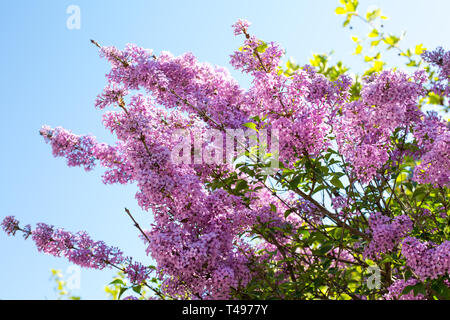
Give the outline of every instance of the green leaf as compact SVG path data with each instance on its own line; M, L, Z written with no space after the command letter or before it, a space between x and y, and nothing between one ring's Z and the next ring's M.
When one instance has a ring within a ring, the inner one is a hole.
M366 19L370 22L374 20L381 15L381 11L380 9L376 9L374 10L366 13Z
M407 294L411 292L413 290L414 286L410 285L408 286L407 286L403 289L402 294L402 295Z
M129 289L130 288L125 287L121 287L120 290L120 292L118 297L119 301L123 293Z
M276 212L277 210L276 206L274 204L270 203L270 207L272 212Z
M424 187L417 187L414 191L413 195L411 196L418 202L419 202L423 200L427 194L427 192Z
M316 193L323 190L327 188L325 185L321 185L317 187L316 187L313 192L313 194L317 194Z
M424 284L423 283L419 283L415 285L413 289L414 295L415 296L416 296L420 293L424 295L426 295L426 289Z
M375 61L373 67L374 71L377 72L381 71L382 70L385 63L381 61Z
M326 243L324 244L320 247L319 252L322 256L323 255L330 251L333 247L333 244L329 243Z
M345 5L347 12L355 12L358 5L358 1L356 0L348 0Z
M109 283L109 285L117 284L124 285L126 284L122 281L124 280L118 279L116 279Z
M291 180L289 184L292 189L294 189L298 187L298 185L300 182L302 178L302 177L303 176L299 175L297 176L293 179Z
M294 71L298 69L299 69L300 66L293 61L294 60L289 59L286 64L286 66L288 70L292 70Z
M341 15L346 13L347 12L345 8L341 7L337 7L335 10L335 12L337 15Z
M246 180L239 180L236 184L235 188L234 189L235 192L240 192L240 191L248 189L248 184Z
M406 286L403 290L402 292L402 296L404 294L409 294L412 290L415 297L416 296L421 293L421 294L426 295L426 289L424 284L422 283L416 283L418 284Z
M393 35L391 35L387 37L384 40L384 42L392 47L396 46L396 45L400 40L400 38Z
M343 190L344 186L337 176L334 176L331 180L330 182L336 187Z
M443 104L443 98L433 92L431 92L428 94L429 102L430 104L434 104L439 105Z
M295 211L295 209L293 208L289 208L291 209L287 209L284 214L284 217L287 218L291 213ZM276 211L277 210L273 211L276 212Z
M368 35L371 39L372 38L379 36L379 33L377 29L373 29Z
M268 45L267 43L263 42L261 42L263 43L256 48L256 49L258 53L262 53L267 49Z
M371 46L373 47L377 46L380 42L380 40L374 40L372 41L371 42Z
M415 53L416 55L420 55L427 49L425 48L424 48L422 44L418 44L420 45L416 45L415 48Z
M141 290L142 286L140 285L136 286L135 285L132 289L133 291L139 294L141 293Z
M348 18L344 21L343 26L344 27L346 27L350 22L350 18Z
M258 131L256 127L256 124L252 122L247 122L249 123L244 123L243 126L244 126L255 131Z

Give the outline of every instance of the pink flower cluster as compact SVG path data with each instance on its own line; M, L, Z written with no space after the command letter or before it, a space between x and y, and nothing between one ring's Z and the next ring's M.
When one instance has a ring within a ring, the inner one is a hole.
M388 289L388 293L383 297L387 300L425 300L425 299L424 295L420 293L415 296L414 297L414 292L412 291L406 294L402 294L403 290L408 286L412 286L418 283L419 281L413 278L411 278L406 281L402 279L397 280L393 282L391 286Z
M379 212L375 212L370 215L369 220L369 225L372 238L371 242L364 248L364 257L376 259L381 257L382 253L387 253L393 250L408 233L412 230L413 224L410 218L404 215L397 216L391 220L388 216L386 216Z
M111 105L119 104L121 103L121 99L128 94L127 90L124 89L120 87L113 83L109 84L106 88L105 87L103 93L98 96L95 105L97 108L102 109Z
M3 230L9 235L15 235L15 234L18 229L19 225L19 221L12 216L9 216L5 217L1 224L0 224Z
M372 180L376 173L389 159L389 152L392 145L390 139L393 132L398 128L405 130L420 119L421 113L417 106L419 98L424 95L423 85L426 80L425 74L420 70L411 77L400 71L384 71L367 78L361 91L362 99L345 104L342 109L342 116L337 119L335 129L338 146L340 151L353 166L358 178L367 183Z
M339 209L341 209L348 208L352 203L353 202L351 198L347 198L342 196L336 196L331 199L332 204L332 208L336 210Z
M434 244L430 242L424 242L412 237L406 237L402 243L402 254L406 259L406 263L422 281L428 279L435 279L450 272L450 241L445 241L439 245Z
M32 238L36 245L39 251L56 256L64 256L71 262L77 265L88 268L101 269L105 268L109 264L119 264L123 262L124 258L121 251L116 248L107 246L103 241L93 241L86 232L79 232L75 234L61 229L56 229L52 226L42 223L38 223L36 228L32 232Z
M148 267L145 266L138 262L132 262L131 259L130 260L124 271L124 272L127 276L133 285L134 284L141 284L145 282L148 279L150 271Z
M274 42L266 43L253 36L248 36L244 43L243 47L238 51L231 55L231 64L234 68L242 70L243 72L255 75L260 72L267 73L276 73L281 58L284 54L284 50L282 49Z
M66 157L68 166L82 166L87 171L91 170L96 166L96 161L100 161L101 165L108 168L103 177L104 183L126 183L131 179L130 172L131 168L123 154L121 146L114 147L101 143L97 143L95 137L88 135L82 136L76 135L69 131L60 127L53 129L48 126L43 126L39 132L52 147L54 157Z
M31 235L31 237L39 251L57 257L64 257L74 264L87 268L97 269L101 270L107 267L113 267L121 269L121 265L127 265L123 270L133 284L140 284L144 282L148 279L151 270L138 262L132 262L132 259L124 256L120 249L108 245L102 241L93 241L85 231L73 233L64 230L44 223L38 223L35 229L31 231L31 226L27 225L23 228L19 228L19 221L11 216L6 216L0 225L8 235L14 235L16 231L23 232L25 238Z
M247 32L247 30L251 24L247 20L243 19L238 19L236 23L232 25L232 26L234 30L234 35L237 36L245 32Z
M433 51L426 51L422 54L422 58L427 62L438 69L438 79L434 81L432 85L431 90L438 95L450 98L450 87L449 83L450 75L450 51L445 51L442 47L438 47Z
M450 183L450 130L447 123L441 120L436 113L430 112L422 121L417 124L414 130L414 136L419 147L418 156L420 163L416 166L414 174L414 180L420 183L424 184L428 183L437 186L448 186Z
M316 73L309 65L299 70L290 78L279 71L279 63L284 51L274 43L266 43L246 34L246 39L242 48L231 56L231 64L236 68L253 76L253 86L249 89L244 98L245 109L253 115L262 118L266 117L268 126L271 130L278 129L280 138L280 159L289 164L300 157L307 156L316 157L329 146L328 136L331 130L330 121L335 114L337 109L336 105L347 97L351 82L350 77L342 76L334 82L329 81L323 75Z
M90 171L95 165L95 159L92 155L91 151L95 143L95 138L91 136L78 136L65 129L60 127L53 129L48 126L43 126L40 131L40 133L44 138L46 142L52 141L51 142L54 157L66 157L68 166L83 166L86 171Z

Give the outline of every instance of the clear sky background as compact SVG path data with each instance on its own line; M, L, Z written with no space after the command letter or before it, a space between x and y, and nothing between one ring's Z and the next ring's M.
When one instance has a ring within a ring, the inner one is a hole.
M134 197L136 186L104 186L101 181L101 169L87 174L82 168L67 168L64 159L52 157L50 148L37 133L41 125L62 126L80 134L92 133L99 141L112 142L112 138L101 125L101 111L94 109L95 98L106 83L104 75L108 70L107 62L99 58L95 47L88 40L95 39L105 45L114 45L122 49L127 42L154 49L157 54L164 49L177 55L187 51L193 52L200 60L230 68L229 55L240 46L242 39L234 37L230 26L240 17L252 22L251 32L263 39L278 41L297 62L305 64L313 53L324 53L334 50L333 61L341 59L356 72L362 69L360 58L352 55L354 45L351 36L368 30L357 22L351 30L342 28L343 17L333 13L339 0L294 0L290 1L242 0L213 1L151 0L144 1L80 0L61 1L51 0L0 0L0 85L2 92L0 99L1 116L0 135L0 216L15 215L23 224L45 222L72 231L87 230L92 238L121 248L127 255L131 255L148 264L152 262L144 253L145 248L123 209L128 206L144 227L149 224L150 216L138 208ZM70 264L63 259L39 254L30 238L26 242L20 237L8 237L0 231L0 299L55 299L53 283L49 281L51 268L61 269L65 273ZM379 6L389 18L383 28L396 34L406 29L406 38L401 42L405 48L421 43L429 49L440 45L450 50L450 0L361 0L360 11L364 12L371 5ZM80 288L71 292L85 299L105 299L106 295L103 288L111 279L115 272L82 269ZM67 7L72 4L81 7L81 29L71 31L66 27ZM232 71L233 75L246 86L249 80ZM395 57L388 61L396 64Z

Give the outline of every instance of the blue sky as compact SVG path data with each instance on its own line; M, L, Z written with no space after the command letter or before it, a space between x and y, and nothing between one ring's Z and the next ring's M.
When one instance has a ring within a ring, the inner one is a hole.
M94 109L95 98L105 85L104 75L108 70L108 64L99 58L96 49L89 43L89 39L95 39L105 45L115 45L121 49L128 42L160 52L166 49L177 55L190 50L202 61L229 67L229 55L241 44L241 39L234 37L230 26L240 17L252 22L251 31L261 39L278 41L297 62L307 63L312 54L334 51L333 61L342 59L356 71L361 70L360 59L352 55L355 46L349 37L367 30L360 24L354 24L353 30L341 28L343 17L333 14L338 0L316 1L311 0L273 1L239 0L215 1L199 0L129 1L93 0L50 1L2 0L0 6L0 38L2 45L0 55L2 96L0 102L3 120L0 126L1 155L0 160L0 216L15 215L22 223L46 222L72 231L85 230L94 238L122 248L126 254L134 256L146 264L152 262L144 253L144 246L123 210L127 206L144 226L150 222L150 215L139 209L134 198L135 186L104 186L101 181L101 169L88 173L79 168L68 168L62 158L52 158L50 147L43 142L37 131L44 124L64 127L81 134L92 133L99 141L112 142L112 138L101 125L101 111ZM21 237L8 237L0 231L0 299L52 299L56 296L49 278L51 267L65 271L71 265L62 259L39 254L31 240L24 241ZM429 49L441 45L446 49L450 49L449 22L450 2L445 0L411 1L361 0L361 11L372 5L379 6L390 19L384 24L386 30L398 34L403 30L407 31L403 46L408 47L421 43ZM72 292L86 299L102 299L106 297L103 288L112 278L114 271L81 270L81 288ZM81 10L81 29L71 31L65 26L68 15L65 11L69 5L78 5ZM233 75L245 85L249 80L232 71ZM389 61L396 64L397 58L393 57Z

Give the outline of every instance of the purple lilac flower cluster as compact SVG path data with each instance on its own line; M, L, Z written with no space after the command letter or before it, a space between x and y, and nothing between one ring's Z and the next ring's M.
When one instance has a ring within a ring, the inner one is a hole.
M369 225L372 238L371 242L364 248L364 256L370 258L379 258L384 253L392 251L408 233L412 230L413 224L410 218L404 215L398 216L392 219L379 212L375 212L370 215L369 220Z

